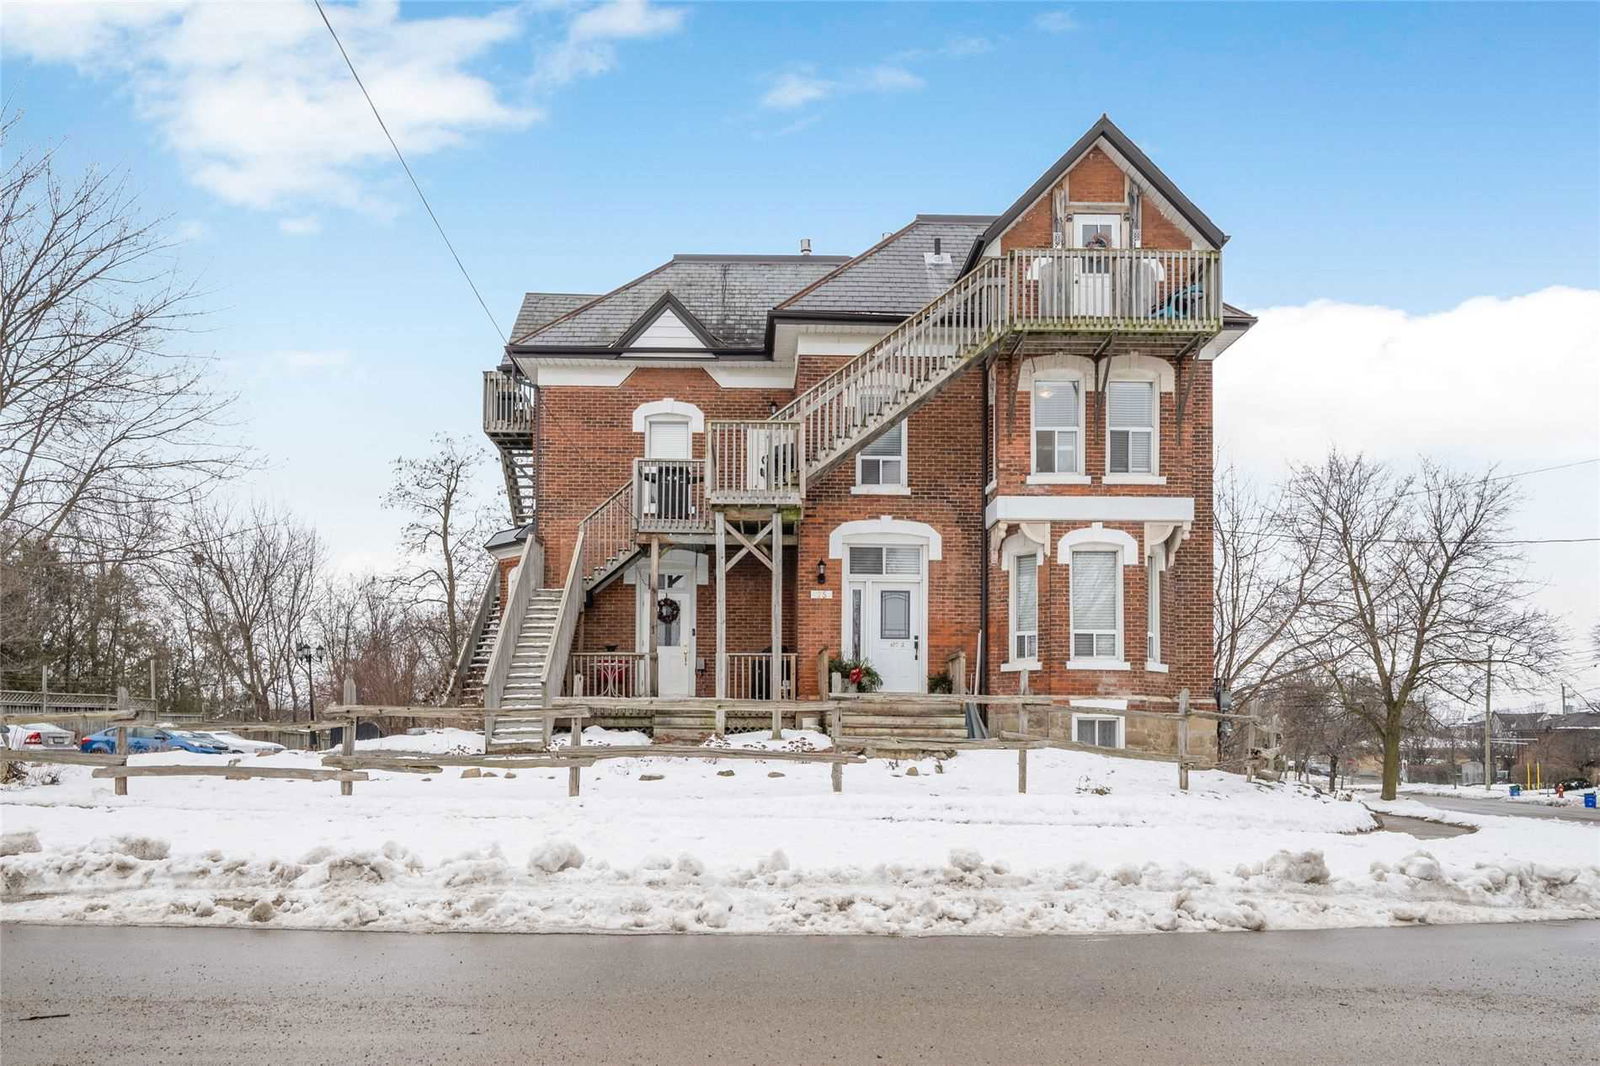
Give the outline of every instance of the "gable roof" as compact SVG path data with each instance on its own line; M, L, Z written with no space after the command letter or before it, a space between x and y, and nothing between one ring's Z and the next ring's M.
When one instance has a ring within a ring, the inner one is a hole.
M912 222L776 306L775 311L788 313L819 312L832 314L910 315L924 307L957 280L977 239L994 217L985 215L918 214ZM933 255L936 240L940 246L940 255Z
M616 342L617 348L630 348L658 322L665 316L671 316L694 336L704 348L710 349L718 346L716 341L691 311L689 311L669 289L640 316Z
M762 345L768 312L778 303L848 261L848 257L807 255L676 255L670 261L513 339L509 347L535 355L540 350L590 350L597 355L620 350L630 333L668 294L705 335L712 350L758 350Z
M596 298L596 294L550 293L530 292L525 294L514 323L511 335L513 341L584 304Z
M1220 249L1229 238L1171 180L1155 163L1103 113L1099 120L1026 191L991 224L981 237L980 245L986 246L998 238L1041 196L1052 187L1103 137L1163 196L1182 217L1214 247Z

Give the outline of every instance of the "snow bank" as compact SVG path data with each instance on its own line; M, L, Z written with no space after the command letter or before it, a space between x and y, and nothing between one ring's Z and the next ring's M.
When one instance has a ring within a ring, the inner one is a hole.
M80 767L67 767L60 785L0 793L0 910L6 920L431 930L996 934L1309 928L1406 923L1600 917L1600 833L1586 825L1470 815L1480 832L1425 845L1402 833L1378 833L1366 808L1295 786L1245 782L1235 775L1195 772L1190 793L1177 791L1171 766L1046 750L1030 754L1030 794L1015 793L1016 756L1011 752L969 751L949 759L881 760L844 767L845 793L831 793L827 765L753 760L617 759L584 770L583 796L567 798L564 770L526 770L490 777L375 773L346 799L331 785L291 781L137 778L124 798ZM763 730L718 742L745 747L827 745L819 734L788 732L777 742ZM260 760L266 765L317 765L314 755L290 752ZM165 753L141 761L220 763L226 758ZM624 733L585 730L585 743L631 743Z

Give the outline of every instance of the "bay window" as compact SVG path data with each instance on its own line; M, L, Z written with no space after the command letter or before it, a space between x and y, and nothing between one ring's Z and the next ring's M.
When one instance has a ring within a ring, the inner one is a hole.
M1121 554L1115 549L1078 549L1071 552L1070 572L1071 658L1075 660L1121 660L1120 621L1122 609Z

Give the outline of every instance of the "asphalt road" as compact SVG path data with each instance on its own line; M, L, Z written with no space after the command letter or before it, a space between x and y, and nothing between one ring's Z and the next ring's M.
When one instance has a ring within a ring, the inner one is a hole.
M1478 814L1536 818L1583 822L1600 825L1600 810L1581 807L1581 800L1575 800L1571 805L1560 807L1472 796L1464 789L1462 795L1443 796L1409 793L1402 793L1401 798L1415 801L1442 809Z
M857 937L430 935L193 929L7 926L0 929L4 1061L9 1066L49 1063L219 1063L236 1066L318 1063L808 1063L1169 1063L1422 1064L1583 1062L1592 1056L1600 1011L1591 976L1600 951L1600 921L1311 932L1183 934L1103 937L898 939Z

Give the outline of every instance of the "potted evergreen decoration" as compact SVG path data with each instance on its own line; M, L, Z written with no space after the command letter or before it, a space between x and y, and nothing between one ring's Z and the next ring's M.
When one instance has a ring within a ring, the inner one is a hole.
M837 674L842 678L846 692L874 692L881 686L882 680L878 673L866 659L854 659L832 658L829 664L830 675Z

